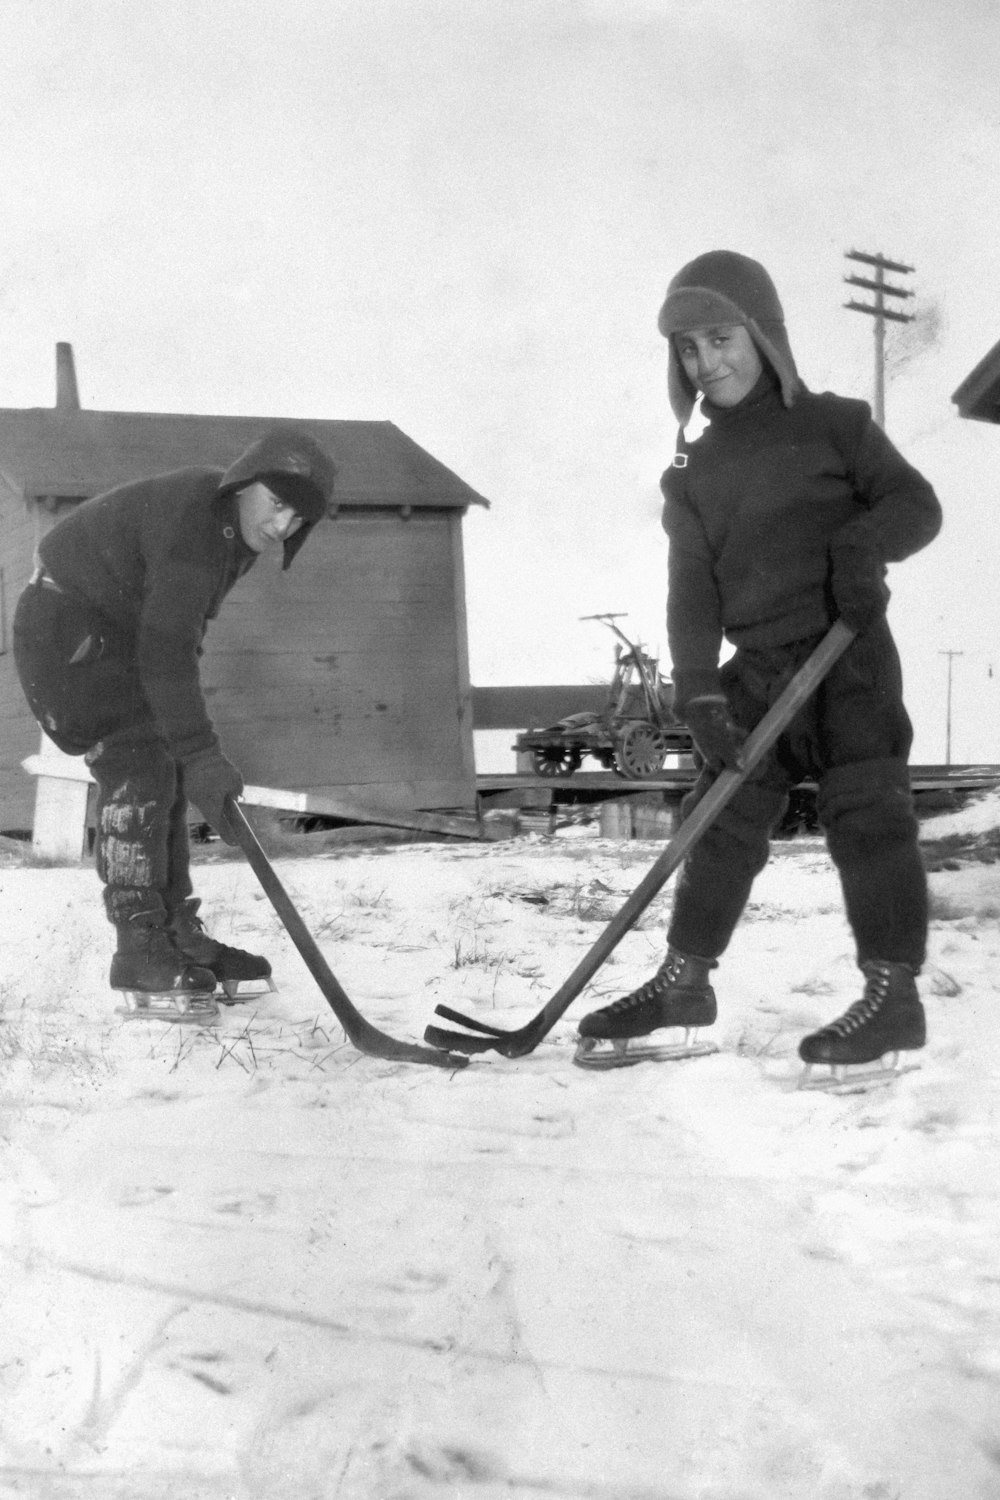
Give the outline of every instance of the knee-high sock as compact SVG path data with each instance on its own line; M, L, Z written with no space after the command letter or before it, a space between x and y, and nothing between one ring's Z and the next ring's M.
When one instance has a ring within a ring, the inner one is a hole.
M927 880L918 842L918 824L914 813L907 766L902 760L888 759L860 762L833 770L821 780L817 811L825 831L829 850L840 876L847 914L856 942L858 963L874 959L911 964L918 971L925 958L928 919Z
M754 879L768 860L770 834L780 819L788 802L785 794L769 787L747 782L737 792L687 856L679 876L668 934L668 944L683 953L715 960L724 950L747 903ZM698 800L699 787L692 798L685 800L685 813Z

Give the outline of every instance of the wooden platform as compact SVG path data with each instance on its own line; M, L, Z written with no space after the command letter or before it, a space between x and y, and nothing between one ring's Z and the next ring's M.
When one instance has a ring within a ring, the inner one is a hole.
M697 774L693 768L667 768L655 778L639 781L629 780L609 771L578 772L571 775L545 777L523 772L481 774L476 777L477 792L487 807L498 805L497 798L507 799L518 794L526 795L537 807L540 794L551 794L551 801L604 800L610 797L623 798L652 793L660 793L665 801L681 796L692 786ZM976 765L927 765L911 767L911 782L916 796L952 793L966 795L1000 786L1000 764ZM815 789L812 783L802 783L802 790Z
M931 765L911 767L911 780L915 791L946 790L950 789L968 792L987 790L1000 784L1000 764L978 765Z
M656 777L639 781L624 778L612 772L579 772L569 775L546 777L521 772L480 774L476 777L477 792L486 797L510 790L540 790L627 794L662 791L683 793L693 784L696 774L692 769L665 770Z

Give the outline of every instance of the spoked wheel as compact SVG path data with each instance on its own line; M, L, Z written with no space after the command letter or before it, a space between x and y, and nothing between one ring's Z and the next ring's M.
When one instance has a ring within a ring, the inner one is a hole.
M650 723L643 721L637 721L626 725L620 734L615 749L615 769L620 775L629 779L641 779L653 777L662 769L667 751L667 739L663 732Z
M580 754L573 748L553 744L532 749L531 753L532 765L537 775L544 777L554 777L572 774L580 767Z

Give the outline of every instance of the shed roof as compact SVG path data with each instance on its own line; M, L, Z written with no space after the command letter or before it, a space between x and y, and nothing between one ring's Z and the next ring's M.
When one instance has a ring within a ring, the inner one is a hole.
M0 409L0 467L26 495L90 496L126 482L191 465L226 466L277 418L104 411L60 408ZM295 419L331 451L338 466L336 501L339 505L465 508L472 504L489 505L483 497L389 421Z
M959 385L951 399L957 406L962 417L994 423L1000 423L1000 342L998 342Z

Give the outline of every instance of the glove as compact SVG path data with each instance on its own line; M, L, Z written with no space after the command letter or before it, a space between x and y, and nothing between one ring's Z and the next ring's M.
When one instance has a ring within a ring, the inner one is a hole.
M885 582L885 568L882 559L874 549L857 540L838 542L834 540L830 548L830 584L834 602L841 620L856 633L862 633L884 615L891 594Z
M736 771L743 770L742 747L747 735L733 721L725 697L717 695L690 698L684 710L684 720L706 765L715 772L724 768Z
M238 799L245 785L239 772L218 748L213 748L199 752L184 763L184 783L186 795L198 808L206 820L228 845L237 842L223 810L227 795Z

